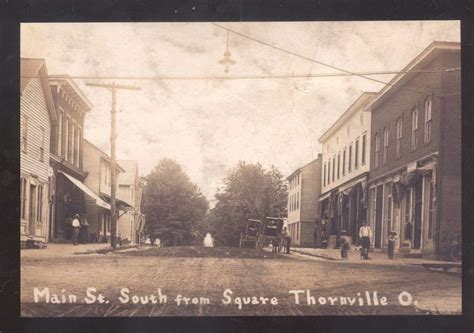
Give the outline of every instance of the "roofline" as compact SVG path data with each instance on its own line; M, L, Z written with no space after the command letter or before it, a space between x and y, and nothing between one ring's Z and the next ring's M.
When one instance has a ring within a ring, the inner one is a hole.
M287 180L291 179L294 175L308 166L313 163L321 159L322 157L322 153L318 153L318 157L315 159L309 162L298 168L289 175L286 179Z
M48 80L49 75L47 70L46 61L44 58L25 58L21 57L20 62L23 60L31 60L40 61L41 63L33 75L31 79L36 78L40 79L43 92L45 96L49 116L52 123L55 124L57 123L57 114L54 102ZM26 85L23 91L31 84L31 80L26 84ZM39 75L37 74L42 73ZM22 92L19 93L22 94Z
M434 41L429 45L411 61L402 69L400 73L396 75L390 80L388 84L383 87L379 92L377 97L368 104L364 109L364 111L371 111L385 101L385 99L389 97L390 93L395 91L400 88L403 83L399 83L406 77L415 75L416 74L408 71L414 70L421 62L429 59L438 55L437 51L441 52L444 51L456 51L461 49L461 44L458 42Z
M378 94L375 92L363 92L349 107L333 124L331 127L330 127L319 137L318 142L321 143L326 141L330 135L331 135L341 127L347 119L355 113L359 108L359 107L363 106L365 102L370 101L370 97L375 98Z
M61 74L63 75L50 75L49 78L50 82L60 81L68 83L72 88L80 97L85 103L89 109L88 111L93 108L93 105L84 93L77 85L74 81L74 80L70 78L70 76L66 74Z
M90 146L98 151L103 155L106 155L100 157L103 158L109 162L111 162L111 160L110 156L87 139L83 138L83 142L84 141L90 145ZM117 169L121 170L121 172L125 172L125 171L118 163L116 159L116 165Z

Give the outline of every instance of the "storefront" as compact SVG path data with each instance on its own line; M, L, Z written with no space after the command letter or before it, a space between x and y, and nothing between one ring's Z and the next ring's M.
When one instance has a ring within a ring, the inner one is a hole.
M387 247L386 239L389 232L396 232L398 236L398 243L395 247L402 253L408 253L432 255L435 251L434 237L437 218L436 187L437 162L436 157L431 157L422 161L411 163L387 176L372 180L370 184L370 224L375 232L372 241L372 246L376 249L385 251Z

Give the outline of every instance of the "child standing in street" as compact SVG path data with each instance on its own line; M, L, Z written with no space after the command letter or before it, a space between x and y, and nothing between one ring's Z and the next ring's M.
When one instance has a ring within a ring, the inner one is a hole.
M390 259L394 259L394 252L395 244L397 237L397 233L392 231L392 232L389 233L387 237L388 253L388 258Z

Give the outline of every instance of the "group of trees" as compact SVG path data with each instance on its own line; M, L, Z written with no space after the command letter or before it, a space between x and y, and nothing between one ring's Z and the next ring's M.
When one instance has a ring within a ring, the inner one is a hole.
M248 218L261 219L267 216L274 216L283 217L287 215L287 196L288 188L280 171L273 167L268 170L264 169L260 164L249 164L242 162L228 172L224 179L225 188L217 192L215 196L216 202L215 206L209 210L209 203L196 185L190 182L188 177L177 163L171 160L163 159L147 177L147 186L144 193L143 202L143 210L146 215L146 231L153 237L158 237L165 246L188 245L201 241L205 233L210 232L213 236L217 244L228 246L238 246L241 232Z

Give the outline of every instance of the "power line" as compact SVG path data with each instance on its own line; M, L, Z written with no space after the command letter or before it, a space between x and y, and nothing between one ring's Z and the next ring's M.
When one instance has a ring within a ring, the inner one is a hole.
M260 79L284 79L307 78L341 77L379 75L389 75L411 73L443 73L460 71L462 68L436 68L438 69L421 70L399 71L394 70L366 72L342 73L321 73L299 74L265 75L249 75L217 76L133 76L102 76L98 75L94 76L82 75L68 75L68 78L72 79L91 80L237 80ZM63 76L48 75L50 76L19 76L22 78L48 78L52 79L59 78L63 78Z
M345 69L340 68L336 66L327 64L322 62L296 53L292 51L287 50L277 46L260 40L241 33L226 27L220 25L215 23L210 23L220 28L233 33L239 36L253 41L280 51L308 61L310 61L321 65L327 67L352 75L367 79L382 84L394 86L395 85L387 82L372 78L366 75L354 73ZM432 94L408 88L403 88L406 90L426 95L430 96Z

